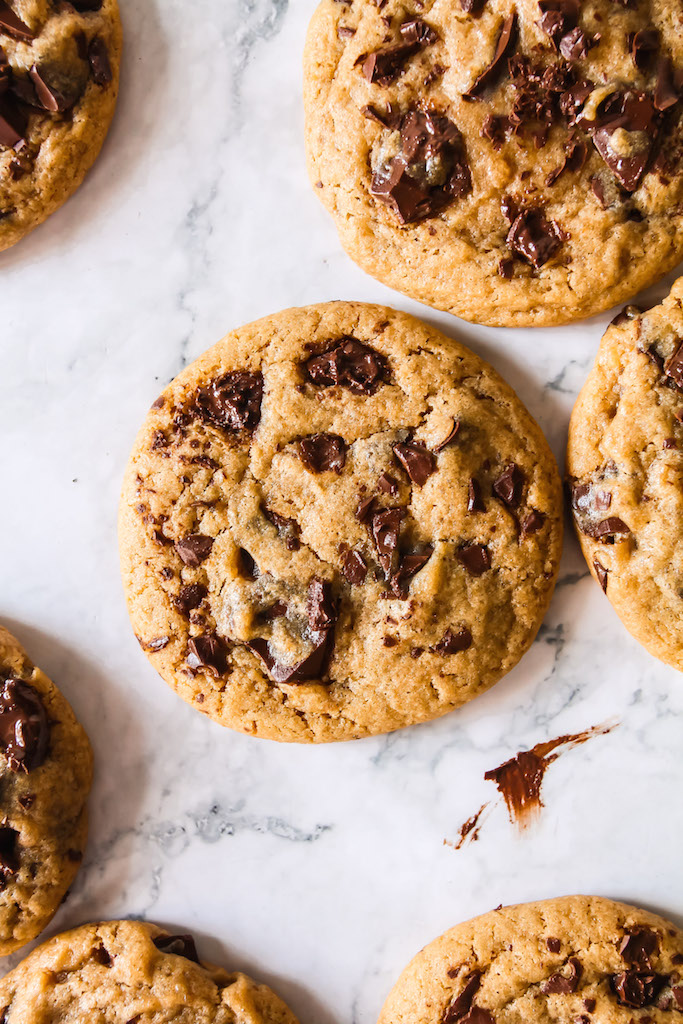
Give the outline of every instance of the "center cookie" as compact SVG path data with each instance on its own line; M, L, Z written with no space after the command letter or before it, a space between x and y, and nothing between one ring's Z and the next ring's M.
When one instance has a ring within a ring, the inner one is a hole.
M537 425L502 378L467 349L411 317L380 307L345 302L283 312L234 332L181 374L155 403L139 436L126 474L120 520L122 567L133 626L142 646L160 673L184 698L221 723L254 735L287 741L333 741L384 732L437 717L481 693L513 667L532 642L547 607L556 577L561 545L561 489L555 461Z

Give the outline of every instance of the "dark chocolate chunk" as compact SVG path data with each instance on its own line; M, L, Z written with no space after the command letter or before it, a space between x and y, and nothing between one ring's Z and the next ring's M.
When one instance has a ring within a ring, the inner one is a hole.
M259 574L258 568L254 559L248 551L243 548L239 548L238 553L239 567L240 573L244 578L252 580L256 579Z
M34 39L34 35L25 23L17 16L9 5L5 0L0 0L0 34L5 33L20 41L26 42L30 42Z
M556 48L561 38L577 26L580 8L578 0L539 0L539 7L542 14L539 24L541 28L552 40Z
M646 968L651 968L651 958L659 950L659 938L655 931L646 927L636 927L626 932L619 947L619 952L626 963Z
M506 19L501 28L496 44L492 61L477 78L465 96L471 98L478 96L483 92L486 87L494 83L500 76L505 67L505 59L514 47L517 34L517 14L513 11Z
M438 444L433 449L435 453L439 453L452 443L459 433L461 426L460 420L454 420L452 429L444 440Z
M104 946L101 944L95 947L91 951L91 956L93 960L101 966L110 967L112 964L112 957Z
M592 41L581 28L577 26L561 38L559 46L560 52L567 61L571 61L580 59L586 56L589 48L592 44Z
M189 616L189 612L199 607L207 594L207 589L204 585L196 583L181 587L180 591L175 600L175 604L179 611L185 616Z
M594 998L589 997L583 1000L583 1004L588 1013L592 1014L595 1010L597 1004Z
M429 561L433 553L433 546L427 546L426 550L400 555L398 568L391 577L390 584L392 592L399 598L405 598L407 594L407 584Z
M470 630L466 628L463 628L456 633L452 629L448 629L441 640L434 646L433 652L445 656L451 655L465 651L471 647L473 640Z
M25 144L26 121L22 114L17 107L15 103L11 102L11 97L6 98L0 98L0 146L19 150Z
M397 568L398 556L398 543L401 524L406 515L406 508L392 508L374 514L370 523L371 534L377 550L379 561L388 579L392 576Z
M72 6L79 12L86 12L97 11L102 8L103 0L69 0Z
M397 443L393 447L394 455L404 468L412 482L418 486L423 487L431 475L436 471L436 460L433 454L422 444L416 442Z
M496 1024L496 1020L493 1014L489 1011L481 1007L474 1005L466 1016L462 1020L462 1024Z
M66 110L70 104L60 92L49 82L45 70L36 64L29 69L29 76L34 86L37 99L41 107L46 110L53 113Z
M537 510L531 510L531 512L521 520L520 527L522 540L523 539L539 531L542 527L545 521L545 515Z
M632 58L637 68L642 71L648 68L654 57L659 52L659 32L655 29L640 29L631 35L629 39L629 46Z
M630 529L619 517L610 517L596 523L588 523L580 526L583 533L591 537L604 543L612 542L618 537L624 537L631 533Z
M652 972L642 972L632 969L611 976L611 983L619 1004L635 1008L641 1008L651 1003L663 986L666 979Z
M227 652L225 644L215 633L208 633L190 639L188 643L189 653L186 660L189 667L194 670L201 668L206 668L218 675L223 675L227 668Z
M536 269L540 269L557 252L561 244L561 237L557 226L552 220L548 220L540 209L528 208L516 217L507 235L506 242L511 251L527 260Z
M437 38L436 32L422 20L414 20L403 23L400 28L402 42L383 47L369 54L361 56L356 63L361 63L364 76L371 83L387 86L402 74L409 59L425 47L434 43Z
M481 981L481 973L475 970L467 976L463 990L455 998L447 1009L442 1020L442 1024L454 1024L462 1019L470 1011L475 996L480 987ZM456 652L445 651L444 654ZM449 630L446 636L452 635Z
M165 954L169 954L181 956L195 963L200 963L194 938L189 934L182 935L161 935L153 939L153 943L159 951Z
M638 186L647 166L654 139L655 105L647 94L633 90L614 92L599 105L595 119L591 121L581 120L582 125L590 130L595 148L624 189L631 194ZM631 135L632 147L627 155L612 146L612 136L619 127Z
M544 994L561 994L566 995L575 992L578 986L583 970L581 963L576 957L570 957L567 962L566 967L566 973L556 973L549 978L541 987Z
M595 509L599 511L608 511L611 506L612 500L612 495L610 492L600 491L596 491L593 498Z
M663 112L674 106L680 97L680 88L674 78L673 68L669 58L661 57L658 62L657 69L657 78L653 100L654 106L657 111Z
M261 372L234 371L216 379L198 391L195 406L197 414L208 423L229 432L254 431L260 422L264 382Z
M635 152L630 156L622 156L613 148L611 143L613 131L606 129L597 129L593 134L593 143L599 154L625 190L630 193L636 190L645 171L649 156L650 148L649 144L643 148Z
M361 552L354 550L349 550L342 553L342 573L349 583L357 585L363 584L367 575L367 564Z
M559 953L561 949L561 940L557 938L551 937L546 940L546 945L549 951L555 954Z
M525 479L523 472L517 464L512 463L508 465L502 474L494 481L492 489L495 495L505 504L511 508L517 508L521 502Z
M334 626L337 616L336 609L332 594L332 585L327 581L314 578L309 585L307 600L307 613L311 629L315 631L327 630Z
M377 482L377 487L381 492L395 496L399 493L399 483L393 476L387 473L383 473L379 478Z
M151 653L155 653L166 648L171 641L169 636L160 637L154 638L148 641L145 641L140 638L138 638L140 644L143 649Z
M182 561L188 566L194 568L199 567L210 555L214 542L214 538L200 534L194 534L186 537L180 540L175 543L175 548Z
M487 0L460 0L460 6L463 11L475 17L479 17L485 6Z
M6 824L0 825L0 891L17 872L19 868L18 845L18 841L19 833Z
M310 639L313 644L313 650L306 658L294 665L285 665L272 656L268 642L263 638L256 638L246 645L263 663L273 681L277 683L296 683L318 679L323 675L334 644L334 630L338 609L333 601L331 583L314 578L309 585L307 601L307 613L309 621Z
M107 46L104 40L100 36L96 36L89 42L87 54L93 79L97 85L104 86L108 84L113 80L113 76Z
M468 512L474 512L485 511L485 506L482 498L481 487L475 478L471 478L468 487L468 504L467 506Z
M18 680L9 678L0 685L0 751L5 755L9 769L15 773L20 771L29 772L38 767L44 762L47 752L50 730L45 708L38 694L33 688Z
M346 443L342 437L338 435L321 433L308 436L299 443L299 453L301 461L310 472L318 474L328 471L333 471L339 475L343 470L346 460Z
M679 389L683 389L683 340L677 346L672 355L667 361L664 366L664 372L673 382Z
M308 377L316 385L326 387L338 385L346 388L356 395L372 395L387 377L387 367L385 358L370 347L352 338L345 338L337 345L323 354L311 358L304 364Z
M290 551L295 551L299 550L301 546L300 537L300 525L294 520L286 517L279 514L262 505L261 509L266 519L275 526L280 537L284 540L286 549Z
M487 547L483 545L475 543L467 543L457 551L457 557L470 575L476 576L480 576L485 572L490 569L491 565L490 553Z

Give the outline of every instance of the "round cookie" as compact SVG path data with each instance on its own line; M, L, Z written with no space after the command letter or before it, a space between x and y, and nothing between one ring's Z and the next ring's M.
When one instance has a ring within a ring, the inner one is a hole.
M171 935L153 925L135 921L117 921L83 926L57 936L36 949L0 982L0 1019L7 1024L120 1024L133 1021L155 1024L173 1021L177 1024L298 1024L292 1012L267 986L256 983L240 972L230 973L199 960L192 935Z
M657 658L683 671L683 535L678 531L683 515L683 278L679 278L663 304L644 312L630 305L613 321L604 336L594 365L574 409L570 424L567 463L575 525L587 563L628 630Z
M92 756L89 741L64 697L47 677L32 664L16 639L0 626L0 955L7 955L36 937L46 926L61 903L81 864L87 837L87 802L92 776Z
M305 53L306 132L310 177L321 200L333 216L346 251L364 270L407 295L471 321L502 326L533 326L565 323L594 314L627 299L674 267L683 258L683 28L678 0L381 0L323 0L311 21Z
M338 302L283 312L235 331L184 371L155 402L138 437L125 478L120 517L122 571L134 630L154 667L184 699L219 722L249 734L285 741L316 742L351 739L437 718L487 689L518 662L537 632L553 591L561 548L561 489L555 461L538 427L513 392L490 367L463 346L413 318L382 307Z
M573 896L502 908L454 927L421 951L402 973L382 1009L378 1024L547 1024L554 1021L573 1021L582 1024L627 1024L645 1018L653 1024L673 1024L683 1006L683 932L653 913L598 897ZM637 1010L646 1010L646 1017L634 1015Z
M0 0L0 251L15 244L62 205L78 187L100 151L113 116L117 97L122 38L117 0Z

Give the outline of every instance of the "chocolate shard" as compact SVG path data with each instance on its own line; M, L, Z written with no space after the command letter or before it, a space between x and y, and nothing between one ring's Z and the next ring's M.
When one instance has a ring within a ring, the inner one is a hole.
M610 130L601 128L596 130L592 136L594 145L603 160L627 192L631 193L636 190L645 171L649 157L650 144L628 156L624 156L615 150L612 140L614 132Z
M372 395L387 378L387 366L385 358L372 348L352 338L344 338L341 342L322 354L311 358L305 363L305 370L310 381L317 386L328 387L338 385L346 388L355 394L367 396Z
M595 559L593 562L593 566L599 583L604 593L607 594L608 578L608 574L609 570L606 569L599 560Z
M17 16L9 5L5 0L0 0L0 34L5 33L18 40L24 42L31 42L34 38L34 34L24 22Z
M91 71L92 77L96 84L100 86L107 86L113 79L113 75L107 46L104 40L100 36L95 36L90 42L88 46L87 55Z
M629 40L629 47L632 58L637 68L642 71L648 68L654 57L659 51L660 41L659 32L655 29L641 29L632 34Z
M455 440L459 433L461 428L461 424L459 420L455 419L453 421L453 427L443 441L436 445L433 449L435 453L439 453L451 444Z
M472 635L469 629L465 627L456 632L450 629L447 630L443 637L432 649L434 653L444 656L452 655L463 652L471 647L473 640ZM444 1020L458 1020L459 1016L449 1016ZM467 991L467 986L461 995L459 999L463 997ZM455 1008L455 1003L449 1008L449 1012ZM473 993L479 986L473 989Z
M398 507L385 510L374 514L370 522L371 533L378 555L379 561L388 580L394 575L398 567L398 543L401 524L407 513L407 509Z
M666 982L665 978L653 972L644 972L632 969L611 976L611 984L619 1004L635 1008L641 1008L652 1003L659 992Z
M37 99L41 107L50 112L54 113L68 109L70 105L66 98L49 82L44 69L35 64L29 69L29 76L34 86Z
M360 585L364 583L367 575L367 564L364 557L360 551L354 550L348 550L342 553L342 573L348 582L355 585Z
M343 438L338 435L319 433L303 439L299 444L299 455L302 463L310 472L318 474L328 471L332 471L340 475L345 465L347 445Z
M442 1024L454 1024L462 1019L470 1011L475 996L480 987L481 981L481 972L475 970L467 976L464 987L451 1003L442 1019ZM446 654L455 653L447 650L442 652L437 649L450 636L454 636L450 630L436 648L437 652Z
M657 77L653 101L655 109L660 112L664 112L674 106L680 98L680 87L674 77L672 62L667 58L661 57L658 62L657 69Z
M185 616L189 616L189 612L198 608L208 593L207 589L204 585L196 583L180 587L180 591L174 602L179 612Z
M560 39L559 49L562 56L568 61L573 61L584 58L593 42L578 25Z
M407 595L409 581L430 561L434 548L429 544L424 550L406 554L400 555L398 569L391 577L390 582L391 591L398 597L404 600Z
M474 17L478 17L482 12L486 4L486 0L460 0L460 8L466 13L470 14Z
M393 446L394 455L406 471L411 481L418 486L423 487L429 478L436 471L436 460L433 454L423 444L416 442L408 442L404 443L398 443Z
M197 568L209 557L214 543L214 538L200 534L189 535L175 543L175 549L184 564L192 568Z
M552 40L556 48L561 38L577 26L580 10L579 0L539 0L539 8L542 14L539 24L541 28Z
M153 943L159 951L165 954L170 954L180 956L193 962L199 964L200 962L194 938L191 934L185 934L183 935L160 935L153 939Z
M9 770L15 773L22 771L27 773L43 764L47 753L50 731L46 710L37 692L30 686L14 678L9 678L0 685L0 752L5 756Z
M307 613L311 630L316 631L328 630L334 626L337 616L336 607L333 599L331 583L315 577L309 585L307 600Z
M505 59L511 52L516 42L517 32L517 12L512 12L506 19L501 28L496 44L493 57L489 65L483 70L465 95L466 98L473 98L479 96L486 87L494 83L500 76L505 67Z
M190 639L188 643L188 655L186 659L189 668L196 671L201 668L208 669L218 676L224 675L227 670L227 650L224 641L214 633L208 633Z
M564 973L560 972L554 974L540 987L545 994L558 994L567 995L576 991L583 972L582 966L579 960L575 957L570 957L567 962L565 968Z
M481 487L475 478L471 478L468 487L468 502L467 509L470 513L474 512L485 511L485 506L482 497Z
M19 863L18 844L19 832L8 826L6 822L0 825L0 891L17 872L19 869Z
M492 488L495 495L497 497L510 508L517 508L521 502L525 479L523 472L517 464L511 463L506 468L502 474L494 481Z
M561 245L561 237L557 226L552 220L548 220L540 209L532 208L527 208L516 217L508 233L506 240L507 245L513 253L526 259L535 269L539 269L554 256Z
M630 529L619 517L608 517L607 519L594 523L588 523L581 526L581 529L584 534L604 543L612 543L619 537L623 538L631 533Z
M523 539L537 532L543 527L545 520L545 515L537 510L531 510L531 512L521 520L520 524L521 538Z
M677 346L671 356L664 365L664 372L678 388L683 390L683 340Z
M659 950L659 937L655 931L646 927L636 927L627 931L620 944L619 951L625 962L645 968L652 968L651 959Z
M400 27L402 42L382 47L371 53L360 57L357 62L361 64L364 76L370 83L388 86L404 72L408 61L425 47L434 43L438 38L436 32L424 22L416 19L402 23Z
M229 432L254 431L260 422L264 384L261 372L234 371L214 380L196 393L195 410L200 418L214 426Z
M491 560L490 553L487 547L483 545L475 543L467 543L460 548L457 552L457 558L465 568L469 574L478 577L491 568Z

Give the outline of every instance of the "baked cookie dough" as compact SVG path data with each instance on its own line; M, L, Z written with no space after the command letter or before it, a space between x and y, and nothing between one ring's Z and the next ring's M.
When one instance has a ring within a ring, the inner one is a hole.
M451 929L420 952L404 971L389 996L379 1018L379 1024L525 1024L572 1021L581 1024L626 1024L646 1020L651 1024L675 1024L683 1007L683 933L671 923L649 912L602 898L575 896L498 909Z
M7 955L36 937L46 926L61 903L81 864L87 837L87 802L92 776L92 757L88 740L64 697L44 674L32 664L16 639L0 626L0 955Z
M323 0L312 19L305 52L306 131L310 176L323 203L333 215L346 251L364 270L407 295L471 321L502 326L533 326L565 323L594 314L626 300L674 267L683 256L683 29L678 0L350 0Z
M588 565L628 630L647 650L671 666L683 671L683 418L683 278L679 278L663 304L644 312L631 305L618 315L605 333L593 368L575 406L570 423L567 463L575 524Z
M298 1024L293 1014L269 988L238 972L230 973L200 961L192 935L172 935L151 924L133 921L117 921L83 926L57 936L38 948L0 982L0 1019L7 1024L128 1024L133 1021L154 1024L172 1021L176 1024Z
M116 103L122 40L117 0L0 0L0 251L9 248L46 219L73 194L96 159L111 123Z
M553 591L561 548L561 494L556 463L538 427L513 392L490 367L463 346L413 318L382 307L338 302L282 312L233 332L183 372L155 402L138 436L125 478L120 517L122 570L132 623L142 648L161 675L184 699L220 723L252 735L285 741L316 742L352 739L439 717L487 689L518 662L537 632Z

